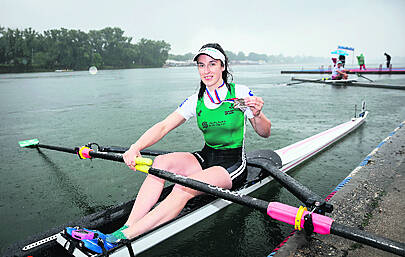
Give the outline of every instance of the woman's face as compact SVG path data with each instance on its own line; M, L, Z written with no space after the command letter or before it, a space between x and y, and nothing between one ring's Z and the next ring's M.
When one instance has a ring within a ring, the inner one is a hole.
M222 74L225 68L221 65L221 61L219 60L214 59L207 55L203 54L198 57L197 62L200 77L203 82L207 87L211 87L216 85L217 87L221 85L223 83Z

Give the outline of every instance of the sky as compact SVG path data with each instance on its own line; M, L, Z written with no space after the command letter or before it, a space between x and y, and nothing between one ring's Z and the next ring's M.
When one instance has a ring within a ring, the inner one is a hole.
M333 1L325 0L231 0L206 0L202 1L180 0L73 0L65 1L43 0L0 0L0 26L7 28L18 29L32 28L41 34L44 30L65 28L85 31L102 29L106 27L118 27L125 31L124 35L133 38L132 43L136 43L142 38L157 40L163 40L171 45L171 54L195 53L204 43L219 42L224 49L236 53L241 51L247 54L252 52L270 55L278 55L293 56L297 55L327 57L331 56L330 52L336 49L338 45L349 46L355 48L355 54L363 53L367 59L384 60L384 51L394 56L405 57L405 0L337 0Z

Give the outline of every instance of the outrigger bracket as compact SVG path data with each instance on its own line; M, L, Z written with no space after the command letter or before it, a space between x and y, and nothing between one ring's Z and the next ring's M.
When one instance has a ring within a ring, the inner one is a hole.
M307 209L315 209L315 211L313 212L324 215L326 213L331 213L333 210L333 205L329 203L324 200L320 201L312 197L310 197L305 201L305 205L309 208Z
M307 236L310 236L314 231L314 226L312 218L312 213L309 213L304 216L304 230Z
M333 206L329 203L328 203L320 196L311 191L310 189L279 169L282 165L281 164L281 159L276 152L272 152L272 159L263 157L257 158L252 158L248 159L248 163L253 166L260 168L266 171L272 177L308 207L306 208L313 210L313 212L324 215L325 213L329 213L333 211ZM277 160L278 158L278 162L273 160Z

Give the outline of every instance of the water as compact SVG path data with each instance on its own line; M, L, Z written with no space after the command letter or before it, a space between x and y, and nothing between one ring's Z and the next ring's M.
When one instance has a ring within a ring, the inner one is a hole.
M145 175L130 171L122 164L101 160L81 161L73 155L45 150L39 153L35 150L19 149L17 141L38 138L45 144L73 147L90 142L97 142L104 145L116 145L129 146L148 128L168 115L188 96L197 90L199 77L195 67L101 71L94 75L83 72L16 74L0 75L0 140L1 144L0 189L0 249L14 242L57 225L134 198ZM250 125L247 131L247 151L264 148L277 149L349 120L354 114L354 104L360 105L362 100L366 101L370 114L364 126L308 163L293 171L291 175L320 195L326 196L371 150L405 119L405 91L351 87L341 88L318 84L299 84L287 87L283 85L290 80L290 75L280 75L280 69L300 69L299 65L264 65L260 66L232 66L234 81L249 86L255 94L263 97L265 104L264 113L272 120L272 136L266 140L256 135ZM146 252L141 256L215 256L220 252L222 256L267 256L280 241L291 232L292 227L272 220L258 212L242 206L233 205L193 226ZM193 151L202 148L203 140L193 118L168 135L151 149L175 151ZM272 201L277 201L298 206L300 202L274 182L253 194L253 196ZM380 83L405 84L405 75L382 76L368 76ZM317 77L317 75L301 75L298 77Z

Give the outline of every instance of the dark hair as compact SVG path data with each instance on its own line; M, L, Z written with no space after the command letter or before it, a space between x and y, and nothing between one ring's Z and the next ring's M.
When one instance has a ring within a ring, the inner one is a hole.
M228 90L230 90L230 86L228 82L228 80L229 78L231 82L233 79L233 77L229 70L229 60L222 47L217 43L210 43L203 45L200 49L200 50L204 48L214 48L220 51L225 57L225 63L220 62L225 68L223 72L222 73L222 78ZM206 85L202 82L204 81L200 81L200 87L198 95L198 98L201 99L206 89Z

